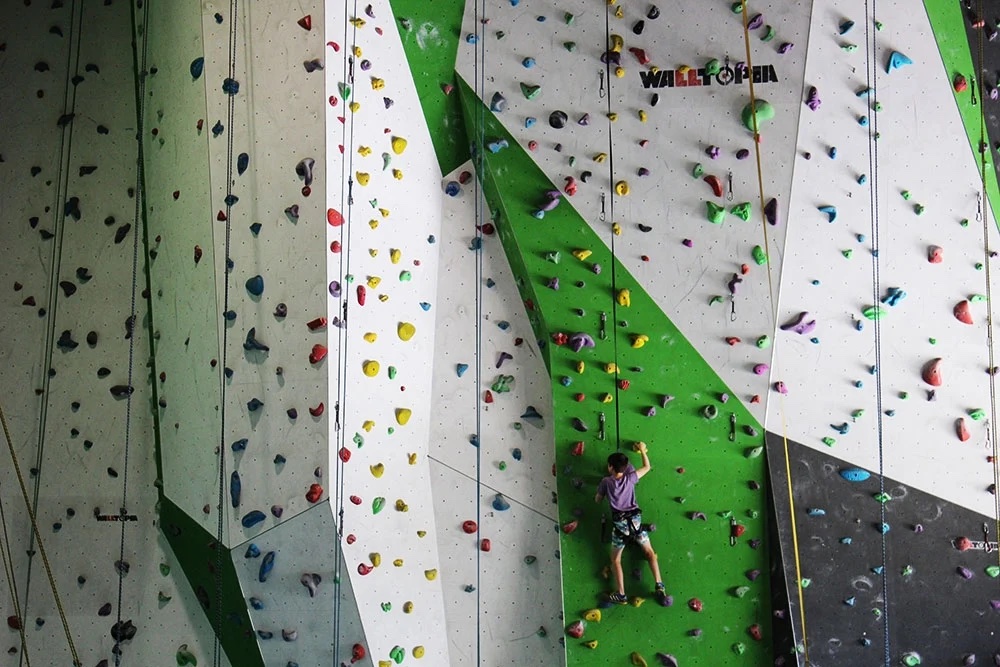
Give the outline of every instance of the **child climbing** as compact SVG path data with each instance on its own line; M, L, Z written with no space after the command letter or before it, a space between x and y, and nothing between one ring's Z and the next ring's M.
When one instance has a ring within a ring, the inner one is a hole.
M642 548L656 583L654 593L660 604L667 605L667 599L658 564L657 556L653 549L647 532L642 524L641 510L636 502L635 487L639 480L651 470L646 442L637 442L632 448L641 455L642 466L636 470L625 453L617 452L610 454L607 461L608 475L601 480L595 498L596 503L602 503L606 497L611 507L613 526L611 537L611 565L617 590L609 594L609 601L618 604L625 604L629 601L625 593L621 558L626 543L633 541Z

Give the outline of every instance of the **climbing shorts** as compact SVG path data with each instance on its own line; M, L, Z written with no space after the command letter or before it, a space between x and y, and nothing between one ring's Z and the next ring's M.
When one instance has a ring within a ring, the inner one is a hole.
M622 549L628 542L633 541L640 545L649 541L648 532L642 528L642 514L639 508L628 512L612 512L613 529L611 535L612 546L616 549Z

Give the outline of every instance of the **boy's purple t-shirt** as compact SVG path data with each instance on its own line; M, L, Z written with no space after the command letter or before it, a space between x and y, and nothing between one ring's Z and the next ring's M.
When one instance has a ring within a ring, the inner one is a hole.
M635 487L638 481L638 477L635 468L630 464L620 479L616 479L611 476L604 477L599 484L598 493L607 498L613 511L623 512L633 510L638 508L635 497Z

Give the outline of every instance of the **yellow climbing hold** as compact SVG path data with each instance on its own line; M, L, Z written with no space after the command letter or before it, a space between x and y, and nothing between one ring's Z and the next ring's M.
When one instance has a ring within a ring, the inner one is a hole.
M624 67L618 66L615 69L615 76L618 78L622 78L626 75L626 71Z
M642 348L649 340L648 336L644 334L632 334L632 342L631 346L635 349Z
M624 14L623 7L620 5L616 8L615 13L615 17L619 19L623 18Z
M605 116L610 120L608 121L614 122L617 120L618 116L619 115L615 112L608 112Z
M360 104L356 101L352 101L349 105L349 108L351 111L356 113L360 108Z
M371 154L372 151L370 147L366 146L359 146L358 151L357 151L362 157L366 157Z
M577 361L576 366L576 372L582 374L585 370L586 366L584 361Z
M618 368L615 362L610 362L605 365L604 369L606 373L611 374L618 372Z
M412 410L408 408L395 408L395 416L396 420L399 425L406 425L410 418L412 414Z
M378 249L372 248L373 249L369 249L369 253L372 258L373 258L377 257L378 253Z
M383 208L378 208L379 212L382 217L385 218L389 217L390 213L391 212L387 209Z
M647 112L644 110L638 110L638 115L640 122L647 122L648 118Z
M402 180L403 178L403 174L402 170L394 168L393 167L392 172L393 177L397 180Z
M425 530L419 530L417 531L417 535L420 539L421 538L425 537L427 533L426 532Z
M424 571L425 576L428 581L433 581L436 579L438 572L436 569L429 569Z
M393 665L392 661L384 660L379 660L378 665L378 667L393 667Z
M366 22L363 18L358 17L350 18L350 23L355 27L360 28L365 26ZM359 47L355 47L356 50L360 51Z
M602 614L600 609L595 609L588 610L588 611L584 613L583 618L588 622L600 622L602 618Z
M362 429L366 432L371 432L375 426L375 422L372 420L365 420L362 425Z
M632 606L637 608L641 606L645 601L645 599L641 597L636 596L630 599L630 603ZM642 661L641 665L646 665L646 663Z
M686 76L692 68L686 65L680 65L676 70L675 76L679 77Z
M613 396L609 393L604 393L601 398L601 402L604 403L609 403L613 402Z
M360 47L355 45L353 48L353 53L356 58L362 58L362 51ZM364 26L364 19L354 19L361 21L361 25Z
M367 286L371 289L375 289L381 283L381 278L376 276L369 276L366 282Z
M377 338L377 334L374 332L368 332L363 335L363 339L368 343L372 343L376 342Z
M391 140L391 146L392 150L396 155L400 155L404 152L406 148L408 143L406 139L398 136L394 136Z
M648 667L648 662L637 652L633 652L630 656L630 661L632 666L639 667Z
M612 231L614 235L619 236L621 235L622 229L620 223L616 222L615 221L612 225Z
M415 327L412 323L404 322L399 322L397 326L397 333L399 338L404 341L409 341L414 335L416 330Z
M381 564L381 557L380 553L374 552L370 554L370 559L373 567L379 567Z
M630 290L627 288L623 288L618 291L616 298L618 305L625 307L629 307L631 302L630 299Z
M378 299L382 302L387 302L389 299L389 295L385 294L380 294L379 296L378 294Z
M403 608L404 613L408 614L412 612L414 608L414 604L412 601L408 601L404 603Z
M375 219L371 219L368 224L372 230L376 230L379 225L379 222Z
M627 196L630 192L630 187L627 181L622 180L615 183L615 192L620 196Z
M417 454L414 452L408 454L408 463L411 465L415 465L417 462Z
M417 645L412 650L412 654L414 658L419 659L423 657L425 653L425 648L421 645Z
M376 478L381 478L384 473L384 464L378 463L370 466L370 471L372 475Z
M397 499L394 506L396 511L401 512L408 512L408 505L401 499Z
M365 186L369 183L370 177L369 173L361 172L356 172L356 180L361 186Z
M373 90L383 90L385 83L383 79L376 77L371 77L371 85Z
M404 563L403 559L402 559L396 558L398 559L394 559L393 563L394 567L402 567Z
M595 640L590 640L583 642L583 646L590 649L596 649L598 645L598 640L594 639Z
M374 360L366 360L363 365L363 371L366 377L375 377L378 373L380 369L380 365L378 361Z
M597 154L593 158L595 162L600 163L604 163L607 159L607 154L602 152Z
M390 261L394 264L398 264L401 258L401 253L400 249L390 249Z
M592 251L584 249L577 249L572 252L573 256L580 261L584 261L592 255Z
M622 50L624 45L624 39L619 35L615 34L610 34L610 50L619 54Z

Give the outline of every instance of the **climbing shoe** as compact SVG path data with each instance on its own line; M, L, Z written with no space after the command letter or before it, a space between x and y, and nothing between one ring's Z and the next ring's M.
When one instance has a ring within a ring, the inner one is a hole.
M617 593L612 593L608 595L608 599L611 603L620 605L624 605L628 604L628 599L626 595Z

